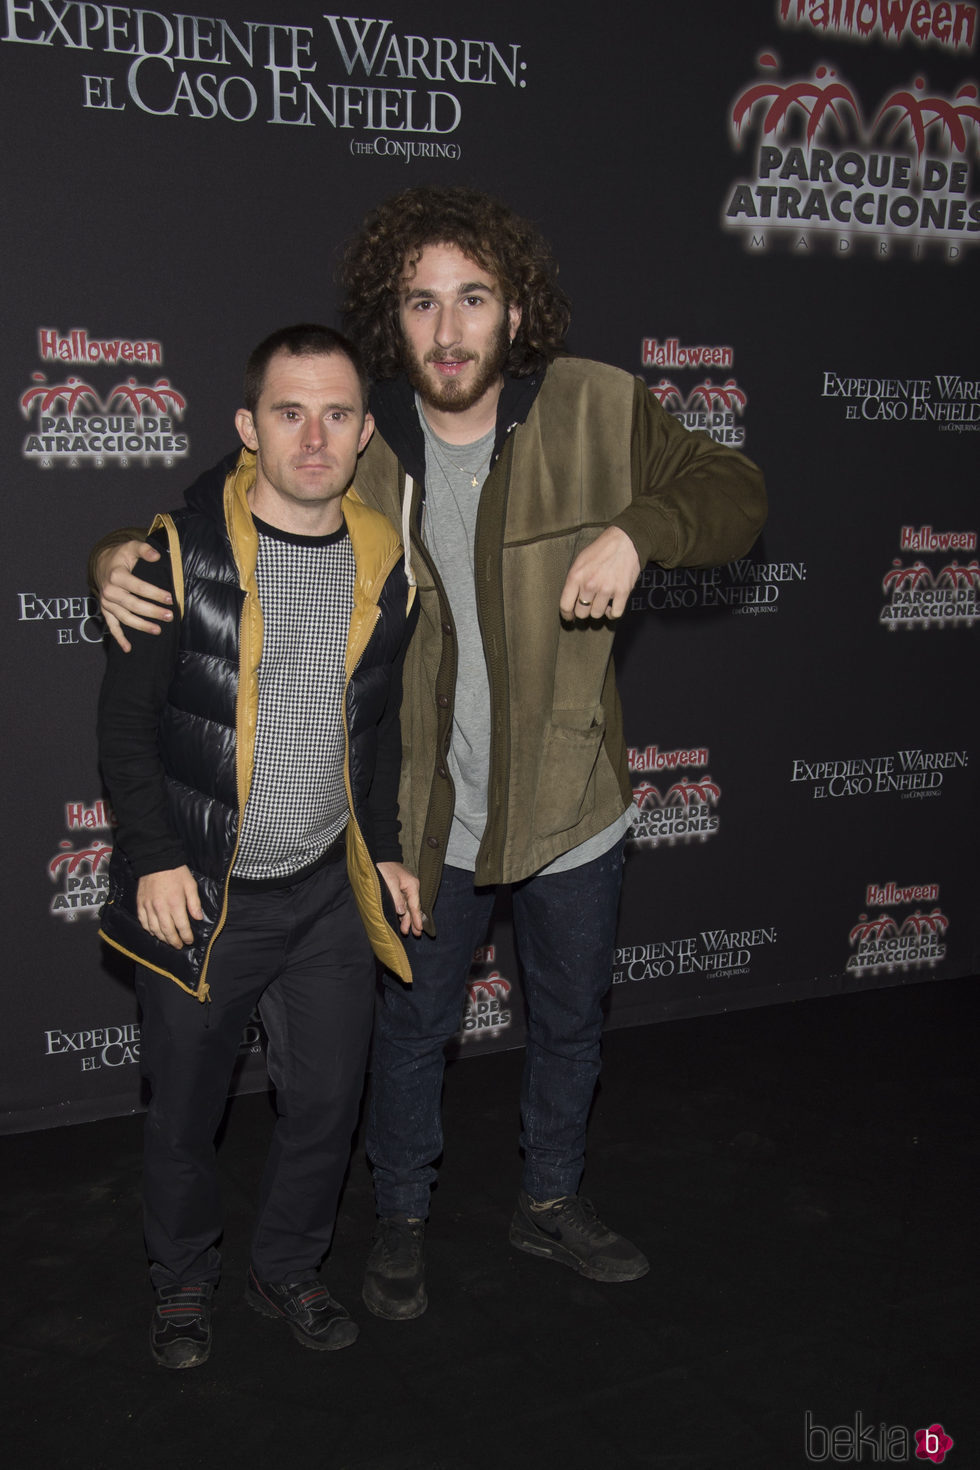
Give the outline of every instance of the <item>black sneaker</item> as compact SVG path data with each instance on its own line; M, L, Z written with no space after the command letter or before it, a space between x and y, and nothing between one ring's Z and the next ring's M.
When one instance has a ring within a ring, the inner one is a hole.
M150 1343L152 1356L159 1365L171 1369L184 1369L204 1363L209 1357L211 1345L211 1300L215 1289L212 1282L161 1287L156 1290L157 1301L151 1324Z
M286 1282L275 1284L260 1280L250 1267L244 1297L249 1306L262 1315L287 1321L295 1339L304 1346L319 1351L336 1350L351 1345L358 1336L358 1328L345 1308L333 1299L313 1271L306 1272Z
M367 1265L362 1294L365 1305L374 1315L391 1320L406 1320L421 1316L428 1306L424 1278L423 1244L425 1220L394 1216L379 1219L377 1231Z
M522 1190L510 1227L509 1238L512 1245L530 1254L555 1260L591 1279L606 1282L631 1281L649 1272L649 1262L634 1245L612 1231L598 1219L590 1201L575 1195L566 1196L544 1211L532 1210L530 1198Z

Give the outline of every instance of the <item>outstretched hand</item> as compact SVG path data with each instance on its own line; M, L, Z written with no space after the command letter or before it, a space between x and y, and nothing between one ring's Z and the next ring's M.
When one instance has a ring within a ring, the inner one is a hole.
M100 609L110 634L124 652L131 652L131 646L123 631L123 626L154 634L160 634L160 623L172 621L172 596L169 591L156 587L133 574L132 569L139 560L158 561L161 554L149 543L132 540L101 552L94 566L95 581L100 590Z

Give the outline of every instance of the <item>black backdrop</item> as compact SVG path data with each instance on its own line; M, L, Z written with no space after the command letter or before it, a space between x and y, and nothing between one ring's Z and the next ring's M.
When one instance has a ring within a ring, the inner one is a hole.
M243 358L264 333L293 319L336 319L335 271L342 243L371 204L411 182L460 182L497 193L535 220L554 244L574 310L571 349L641 374L670 411L755 457L765 467L773 509L764 537L744 563L703 574L645 570L621 633L618 661L642 820L628 860L610 1011L610 1026L975 972L977 966L976 695L978 379L975 312L980 213L977 6L921 0L744 0L740 5L624 0L614 7L390 0L376 18L330 15L304 0L277 6L212 0L204 15L58 0L6 0L1 22L6 323L2 375L8 733L4 766L8 910L2 1113L10 1131L125 1112L139 1105L138 1024L124 969L99 953L95 920L112 828L96 766L93 723L101 666L100 629L84 585L84 552L98 533L179 502L185 484L231 445ZM475 965L460 1043L465 1055L522 1040L519 988L505 907ZM264 1085L259 1033L243 1038L241 1087Z

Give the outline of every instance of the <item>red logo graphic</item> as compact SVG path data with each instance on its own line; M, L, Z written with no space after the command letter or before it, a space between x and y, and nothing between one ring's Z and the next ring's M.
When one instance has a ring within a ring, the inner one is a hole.
M907 625L938 626L966 624L972 626L980 613L980 562L975 558L963 566L956 559L941 567L934 575L920 559L910 566L905 566L897 559L893 561L892 568L882 579L882 589L889 599L879 617L893 632L899 619Z
M703 804L716 805L721 795L721 789L709 776L693 782L684 778L667 790L663 805L678 804L688 807L693 799Z
M916 910L913 914L908 916L903 923L901 932L919 935L926 934L944 934L949 926L949 920L938 908L934 908L929 914L922 914L920 910Z
M152 387L140 385L131 376L125 383L114 388L108 396L107 403L109 407L119 398L128 401L136 412L141 413L145 411L145 406L148 402L157 414L167 413L168 407L178 418L186 407L186 399L170 386L169 379L160 377Z
M934 576L926 565L919 560L907 567L896 559L892 565L892 569L883 577L882 587L885 592L916 590L923 586L934 588L944 587L979 589L980 585L980 563L975 559L965 565L961 565L955 560L945 566Z
M633 796L637 807L642 808L655 799L658 805L663 806L662 795L658 787L651 783L645 782L633 788Z
M962 568L956 560L941 569L936 578L936 585L940 586L946 583L955 587L961 587L980 588L980 564L975 559Z
M927 1429L915 1430L916 1458L930 1461L935 1464L941 1464L954 1445L954 1441L944 1430L941 1424L935 1423Z
M967 151L967 126L980 124L980 107L976 104L980 93L975 82L964 82L952 98L923 95L927 82L923 76L914 77L911 90L901 88L883 99L869 128L863 118L861 105L854 92L838 79L832 69L822 64L817 67L813 77L782 83L774 78L760 81L746 89L735 101L731 117L735 139L739 138L745 121L758 102L769 102L762 120L763 135L774 137L784 129L794 108L807 118L805 138L809 145L828 116L844 129L843 107L852 113L859 130L868 141L891 111L900 113L884 141L891 142L904 127L911 134L920 160L925 150L927 133L938 125L947 141L947 150ZM781 62L769 51L758 57L761 69L776 70Z
M172 387L168 379L160 377L152 386L141 385L132 377L111 389L104 402L100 400L94 389L72 374L64 384L49 385L44 373L36 372L31 375L36 387L27 390L21 397L20 404L23 415L29 417L32 407L39 406L41 412L47 414L61 401L66 415L73 415L82 399L90 399L93 410L109 413L116 402L121 399L137 414L146 413L148 404L151 412L158 414L170 413L179 418L187 405L184 397Z
M940 97L917 97L908 91L898 91L884 101L875 120L876 127L890 111L897 109L901 114L885 141L893 140L906 120L915 142L917 153L921 157L925 149L926 131L938 122L948 135L950 147L962 153L968 148L963 118L975 125L980 123L980 112L976 100L980 94L975 83L966 81L956 92L955 99L971 99L963 102L950 102ZM918 92L922 92L926 85L924 77L917 76L912 84Z
M654 803L662 808L673 805L688 808L692 802L698 802L704 805L717 805L722 793L720 788L709 776L696 781L683 778L668 789L665 796L654 783L645 782L633 788L634 801L638 808L642 809Z
M91 874L96 873L112 852L112 846L97 842L91 847L78 850L72 848L70 841L64 840L58 845L63 849L62 853L54 858L49 865L49 874L53 881L58 875L60 869L64 868L67 875L72 876L87 863Z
M918 909L904 920L900 929L893 917L881 913L876 920L868 920L866 913L859 916L859 921L851 931L849 936L851 944L864 943L870 940L880 940L887 935L912 934L916 936L945 934L949 927L949 919L937 907L928 914L924 914Z
M510 982L496 971L491 971L488 976L469 982L468 991L471 1003L483 997L493 1000L506 998L512 988Z
M108 895L107 861L112 851L111 845L96 839L89 847L75 849L68 839L60 841L60 851L48 864L49 879L56 885L49 912L72 923L81 915L91 919L97 919L101 907Z
M824 84L823 77L833 78L835 74L822 64L816 68L815 78L782 84L774 80L757 83L749 88L736 100L732 113L732 123L737 136L745 120L757 102L772 98L763 120L763 130L766 135L775 135L785 123L792 107L799 107L807 116L806 141L812 141L827 111L842 125L838 104L845 103L859 120L860 107L853 93L840 82L832 80ZM760 67L773 70L781 64L773 53L763 53L758 59Z
M27 418L33 405L37 403L41 412L47 414L59 401L63 401L64 411L70 415L74 413L79 403L85 398L90 398L93 409L97 409L100 405L99 399L93 388L73 375L69 377L66 384L49 386L43 373L33 373L32 378L35 383L42 385L26 391L19 400L23 415Z
M747 396L738 386L734 379L730 378L720 387L713 384L710 378L694 388L689 397L687 406L692 406L699 397L708 410L713 410L719 403L728 411L743 411L747 403Z
M882 587L885 592L901 590L912 590L920 586L924 582L932 582L931 572L924 564L917 561L912 567L905 567L897 560L893 562L893 569L883 577Z
M950 926L950 920L937 906L929 914L917 909L902 921L883 912L873 919L863 912L849 933L849 943L854 952L847 961L846 970L855 974L899 969L906 971L928 965L931 969L946 956L946 946L942 941Z
M887 934L898 934L898 927L893 918L887 915L882 914L875 920L869 921L866 914L861 914L857 925L851 931L849 937L851 944L864 943L870 940L879 940Z
M666 379L662 379L659 384L650 386L650 393L660 401L661 406L666 407L675 401L680 408L684 408L686 404L680 389Z
M721 386L715 385L710 378L694 387L686 399L677 385L664 378L658 385L651 385L650 391L665 408L674 401L682 409L694 409L699 400L709 412L719 407L731 412L743 412L747 404L747 396L734 379L730 378Z

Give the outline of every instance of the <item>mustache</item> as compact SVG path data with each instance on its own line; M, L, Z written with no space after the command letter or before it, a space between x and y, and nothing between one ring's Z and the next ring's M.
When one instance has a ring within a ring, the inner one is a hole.
M425 363L434 362L454 363L475 360L477 355L471 352L459 352L431 349L424 357Z

